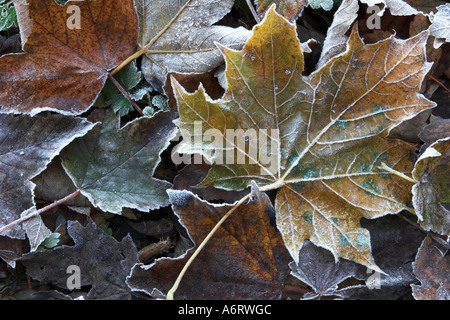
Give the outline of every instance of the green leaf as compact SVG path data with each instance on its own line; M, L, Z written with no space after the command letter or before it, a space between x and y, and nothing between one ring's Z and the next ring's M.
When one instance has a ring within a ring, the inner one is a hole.
M132 105L124 95L120 91L110 79L108 79L97 100L95 104L97 106L112 106L114 112L119 114L121 117L127 114L133 109ZM124 90L129 91L135 88L139 84L142 79L142 75L136 66L135 60L133 61L118 72L114 77L122 87Z
M152 105L158 109L160 110L167 111L169 110L168 99L160 95L157 95L152 98Z
M330 11L333 7L334 3L333 4L333 0L309 0L309 5L310 5L312 9L322 9L326 11Z
M43 244L46 248L50 249L55 247L59 242L60 233L52 233L44 240Z
M160 155L168 146L176 130L171 114L167 112L160 112L151 118L143 117L129 123L121 129L118 115L110 114L86 136L75 141L62 152L63 166L66 171L76 186L90 200L93 205L105 211L120 214L123 207L133 208L143 211L147 211L168 205L168 197L165 190L171 186L169 182L157 179L152 177L155 169L160 161Z
M0 31L3 31L8 29L14 26L18 26L17 18L15 8L13 2L13 0L0 0Z

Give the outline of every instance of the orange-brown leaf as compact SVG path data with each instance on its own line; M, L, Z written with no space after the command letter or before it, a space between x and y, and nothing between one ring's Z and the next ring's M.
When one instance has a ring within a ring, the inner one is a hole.
M237 208L235 212L224 222L197 257L195 262L189 268L175 295L176 299L280 299L284 280L288 273L288 263L290 259L279 233L271 224L269 215L273 215L273 207L267 195L254 190L251 200ZM180 219L180 223L187 229L194 244L198 246L223 215L232 208L232 205L214 205L199 199L190 192L170 190L169 195L174 211ZM150 294L155 293L154 289L166 293L171 287L194 250L190 249L185 255L177 259L167 258L160 259L150 266L136 265L127 283L135 290L145 291Z
M105 82L109 71L133 53L137 44L137 18L132 0L119 0L115 1L103 0L74 2L62 7L53 1L43 0L15 0L24 53L6 55L0 58L0 104L2 112L35 114L43 110L51 110L66 114L79 114L87 110L92 105ZM70 24L77 16L67 8L72 4L79 8L80 18L79 29Z

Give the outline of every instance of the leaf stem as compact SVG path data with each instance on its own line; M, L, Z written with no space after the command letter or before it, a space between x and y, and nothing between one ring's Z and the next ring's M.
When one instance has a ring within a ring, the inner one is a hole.
M114 75L122 69L128 64L134 60L138 58L146 52L146 48L142 48L129 57L113 70L110 73L110 75Z
M136 111L142 116L144 116L143 112L137 104L131 99L126 91L120 84L112 75L111 73L109 74L108 75L109 79L114 83L119 90L126 98L131 104Z
M0 234L16 225L28 220L34 217L38 216L42 213L49 210L54 207L59 205L77 196L80 192L79 188L78 190L77 190L71 194L61 199L54 202L49 205L31 213L16 220L0 228Z
M389 172L398 176L406 180L415 184L417 183L417 181L411 178L406 175L391 168L384 163L382 163L380 167L379 165L379 168Z
M442 83L434 77L433 76L429 74L428 77L434 81L443 88L448 92L446 93L450 93L450 90Z
M200 244L192 255L186 263L181 271L178 276L174 284L171 289L167 292L166 300L173 300L173 296L179 285L184 275L189 267L204 247L210 239L219 228L234 211L243 203L250 198L251 193L249 193L233 206L219 221Z
M171 26L174 22L181 14L190 3L193 0L188 0L180 9L177 13L160 32L146 45L144 46L138 51L129 57L124 61L109 74L113 75L115 74L119 71L125 66L133 60L138 58L146 53L148 48L152 46Z

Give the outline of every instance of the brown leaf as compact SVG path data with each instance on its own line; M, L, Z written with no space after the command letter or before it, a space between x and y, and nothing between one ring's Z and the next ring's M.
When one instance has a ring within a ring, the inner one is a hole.
M450 268L450 256L446 256L444 252L439 247L438 243L435 241L428 235L423 242L416 257L415 263L413 265L414 269L414 273L421 282L421 285L411 285L413 291L413 295L416 300L450 300L450 280L449 276Z
M270 223L269 214L273 215L274 211L269 199L264 193L254 192L252 200L248 203L240 206L222 225L213 236L187 271L175 295L175 299L280 299L284 279L288 273L289 255L284 247L282 238L276 229ZM213 205L201 200L190 192L173 190L168 192L175 212L179 217L181 222L187 229L193 242L198 245L226 212L230 210L232 206L228 205ZM130 287L154 295L159 291L165 293L171 288L175 280L194 250L190 249L185 255L178 259L164 258L158 260L150 266L136 265L128 281Z
M137 18L132 0L109 1L105 0L76 2L73 6L79 8L80 18L79 29L70 24L78 13L69 14L69 6L61 7L53 1L43 0L16 0L15 2L21 33L23 53L6 55L0 58L0 103L3 107L1 112L35 114L43 110L51 110L66 114L79 114L87 110L92 105L107 79L108 71L115 67L133 53L137 44Z

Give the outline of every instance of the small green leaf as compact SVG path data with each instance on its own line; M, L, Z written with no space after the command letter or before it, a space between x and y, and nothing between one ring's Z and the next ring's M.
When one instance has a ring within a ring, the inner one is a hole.
M160 95L157 95L152 98L152 105L157 108L161 110L168 111L169 109L168 103L168 99Z
M310 7L314 9L321 9L321 8L326 11L330 11L333 7L333 0L310 0L309 3Z
M49 249L53 248L58 245L59 241L60 234L58 233L52 233L44 240L43 245L44 247Z
M12 0L6 1L8 0L0 0L0 31L3 31L18 25L16 13L13 2Z
M96 102L95 106L111 106L115 113L118 113L121 117L127 114L133 109L132 105L125 96L124 96L110 79L108 79ZM121 70L114 77L124 90L129 91L135 88L140 82L142 78L141 73L136 66L134 61ZM131 94L129 96L133 98Z
M112 229L107 227L106 225L102 224L98 226L100 227L99 228L105 232L107 234L111 236L112 236Z

